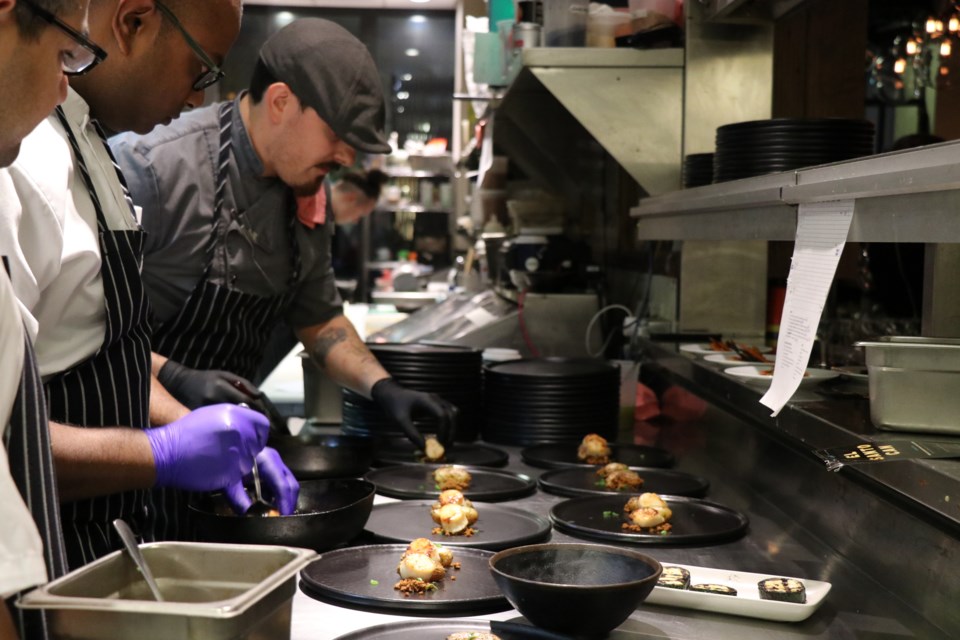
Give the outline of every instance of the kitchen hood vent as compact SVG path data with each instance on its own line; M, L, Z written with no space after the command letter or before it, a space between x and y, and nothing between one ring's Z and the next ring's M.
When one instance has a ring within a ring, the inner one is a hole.
M651 195L675 191L680 185L683 116L684 54L683 49L635 50L629 49L534 48L523 50L523 67L496 112L495 140L528 175L567 193L582 181L570 173L578 153L573 132L581 126Z

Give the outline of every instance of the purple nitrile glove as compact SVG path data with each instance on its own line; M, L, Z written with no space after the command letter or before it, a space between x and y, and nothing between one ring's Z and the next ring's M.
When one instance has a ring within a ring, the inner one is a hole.
M220 404L200 408L180 419L165 426L146 430L156 466L156 485L194 491L207 491L218 490L238 481L252 468L252 460L263 448L267 440L269 425L268 419L258 412L231 404Z
M276 450L266 446L256 457L264 498L276 506L281 515L290 515L294 513L300 488L299 483L284 463ZM225 493L227 498L236 513L241 514L246 513L252 504L252 499L245 489L242 480L226 486ZM247 475L248 480L253 476Z

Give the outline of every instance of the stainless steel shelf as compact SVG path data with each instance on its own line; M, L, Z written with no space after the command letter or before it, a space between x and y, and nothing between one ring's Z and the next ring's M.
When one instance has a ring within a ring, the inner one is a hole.
M797 204L849 199L856 200L855 216L848 240L875 242L921 242L960 243L960 163L960 142L951 142L928 147L884 154L861 159L683 190L643 199L630 213L636 219L641 239L703 240L744 239L792 240L794 236Z
M378 205L376 211L395 212L403 212L418 213L427 212L444 213L449 214L454 212L451 209L440 206L427 206L419 204L387 203L388 204Z
M447 173L423 170L414 170L408 167L387 167L382 170L388 177L395 178L441 178L445 179L450 177Z
M586 67L673 67L682 68L684 64L684 49L655 49L645 50L622 48L570 47L540 47L522 49L523 65L529 67L561 67L565 68Z

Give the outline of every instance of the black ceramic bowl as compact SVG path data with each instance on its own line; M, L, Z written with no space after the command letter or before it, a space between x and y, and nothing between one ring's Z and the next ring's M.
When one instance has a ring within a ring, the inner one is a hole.
M271 435L268 445L276 449L286 465L298 480L324 478L347 478L363 476L370 468L373 460L374 448L374 439L370 437L343 435L325 435L306 432L302 432L296 436L288 435Z
M662 571L660 563L654 559L631 549L591 544L557 544L552 543L517 547L499 552L490 559L491 572L508 601L533 624L544 629L581 637L601 637L624 622L653 589Z
M318 551L328 550L350 541L362 531L371 513L376 488L374 484L360 479L320 480L300 481L300 492L294 515L271 517L234 515L223 493L197 495L188 508L198 541L278 545L308 548Z

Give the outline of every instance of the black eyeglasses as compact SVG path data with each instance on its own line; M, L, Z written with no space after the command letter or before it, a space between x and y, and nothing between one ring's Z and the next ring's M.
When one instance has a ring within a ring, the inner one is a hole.
M63 73L68 76L76 76L84 74L90 71L107 57L107 53L86 36L68 25L51 13L39 6L32 0L21 0L35 15L61 30L71 38L76 44L73 50L61 54L61 62Z
M197 42L186 30L171 10L159 1L155 1L155 5L162 15L168 19L171 23L181 34L187 44L207 69L194 81L192 88L196 91L201 91L218 82L224 77L224 73L220 68L200 46Z

